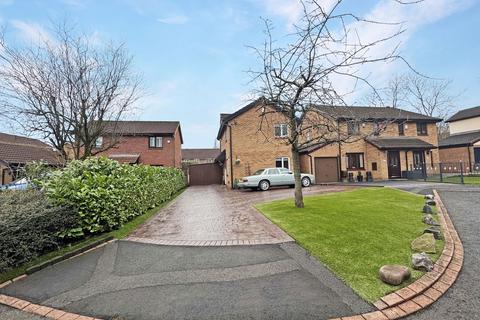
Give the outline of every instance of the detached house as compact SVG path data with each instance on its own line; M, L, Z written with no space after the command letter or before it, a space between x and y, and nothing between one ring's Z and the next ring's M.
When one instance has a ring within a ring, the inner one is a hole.
M106 156L121 163L138 164L146 164L156 166L176 167L181 168L182 156L181 147L183 140L180 124L178 121L119 121L117 122L107 122L104 130L105 134L97 140L97 148L101 148L105 144L110 144L113 138L115 139L114 146L104 151L97 154L97 156Z
M349 174L366 176L368 171L374 179L392 179L404 177L407 172L424 165L433 165L439 162L437 130L436 124L440 119L404 110L384 107L350 107L318 106L314 110L316 118L348 136L346 140L333 137L327 142L312 143L303 147L300 152L301 172L315 174L317 183L335 182L347 178ZM260 98L232 114L220 114L220 127L217 138L220 142L224 174L224 181L227 186L234 187L236 181L242 177L253 173L258 169L268 167L280 167L291 168L291 151L285 140L290 130L287 120L283 114L273 109L266 112ZM300 138L310 140L307 136ZM308 130L304 135L309 135Z
M59 166L63 164L60 155L50 146L36 139L29 138L10 134L0 133L0 183L1 185L10 183L18 178L19 174L28 163L36 161L41 161L52 166Z
M465 109L458 112L445 121L449 124L450 133L449 137L440 141L439 144L441 162L446 163L456 163L461 162L473 169L474 164L480 164L480 106L472 108Z

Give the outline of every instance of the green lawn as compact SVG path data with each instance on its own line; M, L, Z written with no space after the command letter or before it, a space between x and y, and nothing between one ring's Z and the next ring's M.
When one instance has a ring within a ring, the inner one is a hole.
M4 273L0 273L0 283L7 281L23 274L24 274L27 269L33 266L47 261L54 258L65 254L85 246L89 245L89 244L107 237L112 236L116 239L123 239L136 229L147 220L156 214L164 207L184 191L186 189L183 189L173 196L170 200L165 202L159 206L150 210L146 213L124 224L120 229L90 237L64 247L58 249L58 250L47 253L31 261L16 268L10 270Z
M378 269L385 264L399 264L411 266L411 255L410 242L421 234L426 226L421 222L422 216L421 209L424 202L423 197L409 193L389 188L363 188L351 191L305 197L305 209L295 209L292 199L271 202L255 205L260 211L289 234L303 247L322 262L366 300L373 302L382 296L399 288L382 283L378 278ZM413 271L410 283L422 275L420 271ZM443 248L443 242L437 240L438 252ZM438 259L439 253L433 258Z
M464 176L464 183L467 184L480 184L480 176ZM451 177L444 177L444 182L459 183L461 183L461 177L459 176L453 176Z

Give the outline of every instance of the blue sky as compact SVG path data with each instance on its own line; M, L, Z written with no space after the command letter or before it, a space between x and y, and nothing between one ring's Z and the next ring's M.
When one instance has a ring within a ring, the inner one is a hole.
M272 19L277 35L287 34L299 16L300 10L297 0L121 0L114 1L98 0L51 0L47 1L9 0L0 0L0 25L7 26L7 30L16 40L30 42L40 34L47 34L51 22L67 19L75 22L81 30L90 34L95 41L107 41L124 42L134 57L135 66L144 77L146 94L139 104L140 108L133 118L141 120L180 120L184 135L184 147L210 147L214 145L220 112L232 112L244 105L249 97L249 76L244 72L259 65L248 45L260 45L263 39L261 17ZM453 80L453 93L462 93L456 101L458 108L480 105L480 42L477 33L480 28L480 2L471 0L427 0L416 8L400 6L391 0L345 0L344 8L367 16L384 18L394 22L403 21L407 32L399 39L402 53L416 69L433 77ZM396 64L387 66L372 66L370 72L381 86L392 74L405 72L405 65ZM381 34L382 30L377 28L364 30L367 37ZM0 130L9 132L9 128L0 124ZM324 0L328 6L333 0Z

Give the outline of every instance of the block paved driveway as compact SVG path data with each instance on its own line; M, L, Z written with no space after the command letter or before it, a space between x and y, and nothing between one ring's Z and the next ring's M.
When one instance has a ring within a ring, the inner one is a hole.
M128 240L149 243L172 245L192 245L197 246L206 245L210 246L227 245L258 244L272 244L293 241L288 235L258 212L252 205L254 203L283 198L292 197L293 189L285 188L272 189L267 192L244 190L246 191L231 191L219 185L189 187L171 204L129 236ZM335 186L314 186L304 189L304 193L309 194L342 191L353 187Z

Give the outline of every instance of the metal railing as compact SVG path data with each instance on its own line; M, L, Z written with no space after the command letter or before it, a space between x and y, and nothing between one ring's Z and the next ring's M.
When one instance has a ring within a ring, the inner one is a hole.
M414 165L416 166L410 165L409 170L405 172L405 178L413 180L421 180L435 182L441 182L465 184L480 184L480 163L471 164L462 162L444 162L442 163L426 164L426 163Z

